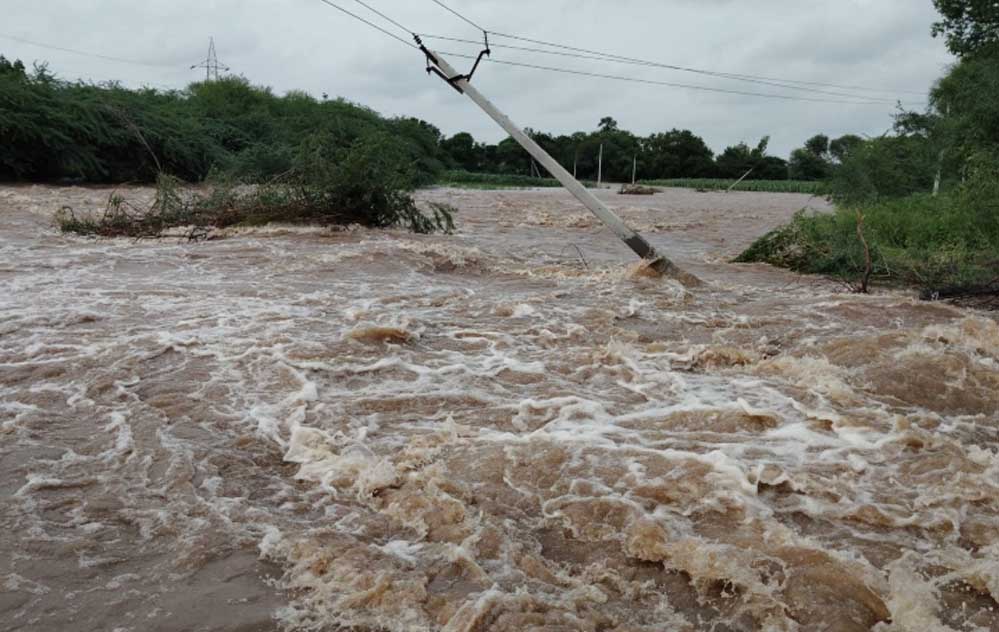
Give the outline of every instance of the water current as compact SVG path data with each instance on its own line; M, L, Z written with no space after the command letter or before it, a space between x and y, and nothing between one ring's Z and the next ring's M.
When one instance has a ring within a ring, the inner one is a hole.
M268 227L205 243L85 239L58 235L49 218L59 206L99 210L109 190L8 186L0 197L0 629L35 630L311 630L491 632L815 631L942 632L999 631L999 327L995 315L917 301L901 290L860 297L831 282L726 260L804 206L825 211L826 203L806 196L671 190L646 199L599 193L624 218L707 283L699 289L639 274L630 253L562 191L425 191L419 199L449 202L459 208L456 236L416 236L402 232Z

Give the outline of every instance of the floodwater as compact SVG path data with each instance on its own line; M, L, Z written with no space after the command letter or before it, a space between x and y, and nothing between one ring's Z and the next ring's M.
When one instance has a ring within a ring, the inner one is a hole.
M600 196L707 284L692 289L636 273L630 253L562 191L429 191L419 196L456 205L460 234L424 237L393 231L264 228L205 243L97 241L58 235L47 218L64 203L80 210L101 208L110 190L17 187L0 189L0 629L21 631L271 630L504 632L803 631L999 631L999 326L994 315L917 302L902 292L858 297L827 281L725 260L803 206L824 209L824 202L795 195L669 191L653 197Z

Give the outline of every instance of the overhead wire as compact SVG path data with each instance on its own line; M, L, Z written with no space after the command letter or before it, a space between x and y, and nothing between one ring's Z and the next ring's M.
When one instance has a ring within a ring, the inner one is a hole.
M0 34L0 38L6 39L33 46L101 59L108 61L149 67L162 68L172 66L168 64L146 62L124 58L100 54L34 41L16 36L5 34Z
M491 48L497 48L516 51L534 53L585 60L602 61L645 67L663 68L673 70L686 70L681 67L642 60L633 60L611 56L601 56L502 44L490 43ZM834 96L876 100L873 96L805 87L779 81L744 78L740 76L704 71L690 71L698 74L763 85L804 92ZM459 38L426 34L420 34L423 38L462 43L481 45L481 41ZM884 98L879 99L888 103L895 103Z
M679 83L637 78L629 76L606 74L519 62L488 58L483 61L498 64L575 75L615 80L636 83L680 88L718 93L795 101L838 104L863 105L884 105L888 102L875 100L843 100L816 98L801 96L754 92ZM439 51L443 54L466 59L476 59L475 56L455 52Z
M404 26L395 20L362 0L354 0L359 4L371 11L397 27L411 35L415 35L414 31Z
M876 105L883 106L890 103L884 100L848 95L851 100L814 98L802 96L745 91L698 85L654 80L620 75L616 75L504 60L485 58L489 62L514 67L526 68L574 75L616 80L641 84L674 87L699 91L791 101L854 105ZM418 47L372 22L336 4L330 0L320 1L412 48ZM583 49L574 50L609 58L614 58L653 65L657 63ZM438 0L431 0L477 28L486 31L470 20L466 18ZM575 48L516 36L504 36L567 49ZM389 17L357 0L360 3L404 30L409 30ZM440 52L455 57L475 60L476 56L453 52L442 51ZM700 71L705 74L711 71Z
M459 18L478 30L485 32L488 31L467 17L458 12L439 0L430 0L433 2Z
M394 34L380 26L344 8L329 0L319 0L323 3L381 32L411 48L417 48L416 45Z
M644 62L686 72L719 76L729 78L742 78L769 81L775 81L792 84L808 85L841 89L888 93L894 93L924 94L923 92L910 90L900 90L836 84L832 83L796 80L746 74L721 72L667 64L609 53L520 36L495 32L489 32L495 37L521 41L566 50L634 62Z

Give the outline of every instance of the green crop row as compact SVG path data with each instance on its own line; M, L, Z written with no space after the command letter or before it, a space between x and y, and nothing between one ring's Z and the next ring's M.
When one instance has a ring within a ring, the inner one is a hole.
M447 171L437 180L436 185L463 188L492 189L517 188L554 188L563 186L553 178L541 178L511 174L500 174L478 173L463 171ZM584 182L585 186L592 187L596 185L591 182Z
M816 195L824 195L827 191L826 183L818 181L774 180L744 180L736 185L732 190L739 191L781 193L798 193ZM719 190L728 190L736 181L729 179L704 179L682 178L675 179L643 181L643 184L661 187L689 188L714 191Z

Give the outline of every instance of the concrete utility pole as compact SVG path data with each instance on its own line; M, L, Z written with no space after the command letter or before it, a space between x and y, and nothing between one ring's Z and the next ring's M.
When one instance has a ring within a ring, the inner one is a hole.
M633 170L632 185L636 185L637 169L637 155L635 155L633 161Z
M685 285L693 286L701 284L697 277L683 271L667 258L659 255L651 245L639 234L628 226L605 205L571 175L565 169L473 86L436 52L424 51L428 54L428 61L433 63L448 82L459 91L465 94L552 174L557 180L640 257L648 261L651 268L662 274L672 276Z
M602 186L602 166L603 148L603 144L601 143L599 151L598 164L598 187Z

